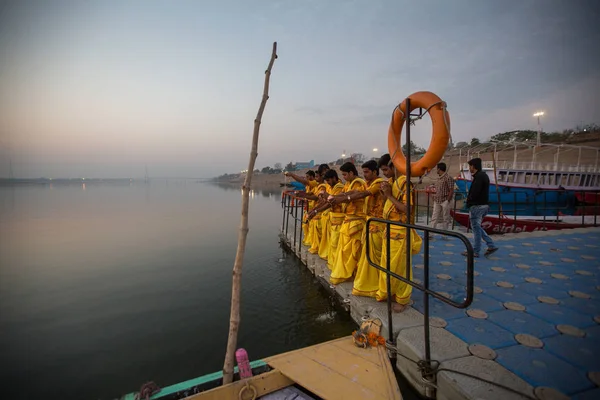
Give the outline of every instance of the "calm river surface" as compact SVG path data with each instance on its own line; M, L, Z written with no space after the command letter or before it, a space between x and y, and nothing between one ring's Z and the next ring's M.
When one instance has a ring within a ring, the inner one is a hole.
M72 399L109 399L138 389L148 379L165 386L222 369L228 329L232 268L236 249L241 202L241 189L189 181L159 180L146 184L0 187L0 352L2 359L3 392L10 400L38 397ZM243 273L242 318L239 346L247 349L252 360L350 334L356 328L347 313L339 312L327 295L293 256L287 254L279 247L278 234L281 224L280 189L254 190L250 204L250 225Z

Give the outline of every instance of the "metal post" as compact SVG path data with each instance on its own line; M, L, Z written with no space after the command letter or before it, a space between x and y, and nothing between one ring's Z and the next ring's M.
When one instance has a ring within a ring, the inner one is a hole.
M431 205L430 204L430 193L426 193L427 199L427 212L426 225L430 226L429 225L429 214Z
M429 295L427 291L429 290L429 236L426 231L424 238L424 283L425 291L423 291L424 319L424 336L425 356L426 368L423 372L423 377L427 380L432 380L431 371L431 366L430 362L431 358L429 309ZM425 389L425 395L429 398L434 398L435 396L431 387L427 386Z
M282 201L283 214L282 219L282 227L281 229L283 235L284 233L285 222L286 210L286 203L288 195L285 191L283 192Z
M296 246L297 227L297 221L298 223L297 214L297 208L298 210L297 201L298 199L296 198L294 202L294 231L293 248L297 247Z
M390 227L392 226L388 223L386 226L386 249L387 255L386 259L387 279L386 285L387 295L388 326L388 341L395 349L396 341L393 332L392 305L391 280L392 276L390 274L391 269L390 238ZM392 359L396 356L396 352L392 352Z
M540 117L540 113L537 113L537 125L538 129L537 134L537 146L539 147L541 144L541 132Z
M409 97L405 99L406 105L405 116L406 114L406 141L407 153L405 157L406 161L406 180L407 200L406 207L407 223L412 224L411 213L412 212L411 201L411 131L410 127L411 123L411 102ZM410 265L411 257L411 235L410 229L407 229L407 233L405 238L406 244L406 278L411 281L411 263Z
M291 207L290 209L291 200L291 196L287 195L285 212L286 216L285 225L285 240L287 245L289 239L288 237L289 223L289 217L291 213Z
M302 258L301 248L303 240L303 223L304 223L303 219L305 203L308 204L306 200L304 198L301 203L302 204L300 208L300 233L299 235L300 237L298 245L298 251L300 255L300 258ZM307 228L308 230L308 225Z

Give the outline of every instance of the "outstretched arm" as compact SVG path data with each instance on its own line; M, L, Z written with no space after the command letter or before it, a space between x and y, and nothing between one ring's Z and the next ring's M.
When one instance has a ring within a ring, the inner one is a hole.
M314 194L301 191L299 191L295 193L295 195L296 197L303 198L311 200L318 200L319 198L315 195Z
M326 210L332 207L333 203L329 201L326 201L319 204L310 211L307 215L307 219L310 220L315 217L318 213Z
M309 185L309 181L305 178L295 174L291 172L286 171L284 174L287 176L289 176L295 180L307 186Z

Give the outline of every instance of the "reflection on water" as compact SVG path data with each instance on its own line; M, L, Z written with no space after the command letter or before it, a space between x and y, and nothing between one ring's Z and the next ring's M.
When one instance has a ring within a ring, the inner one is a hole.
M241 200L239 187L176 181L153 181L147 184L109 185L53 185L0 188L0 353L3 357L2 374L7 398L111 398L137 389L149 379L164 386L222 369L228 328L231 276L237 241ZM238 343L255 359L349 334L355 327L347 313L339 312L309 272L279 247L277 234L281 221L280 190L256 188L250 202L249 230L242 283L242 324Z

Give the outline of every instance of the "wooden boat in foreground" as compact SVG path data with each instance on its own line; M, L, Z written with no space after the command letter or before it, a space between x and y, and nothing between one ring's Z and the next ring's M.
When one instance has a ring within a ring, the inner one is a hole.
M488 214L482 221L482 227L487 234L498 233L510 233L529 232L578 228L598 226L600 223L600 216L595 217L593 216L561 216L557 217L529 216L504 216ZM469 213L450 210L451 216L462 226L469 227Z
M312 346L270 357L250 363L254 377L240 380L236 369L237 380L227 385L222 386L222 373L218 372L167 387L147 398L155 400L172 400L176 399L197 400L252 399L279 400L293 398L299 400L334 399L388 399L401 400L402 396L384 344L362 348L356 345L352 335ZM381 325L379 320L364 322L369 326L369 330L378 333ZM133 400L146 398L136 393L129 393L120 400Z

